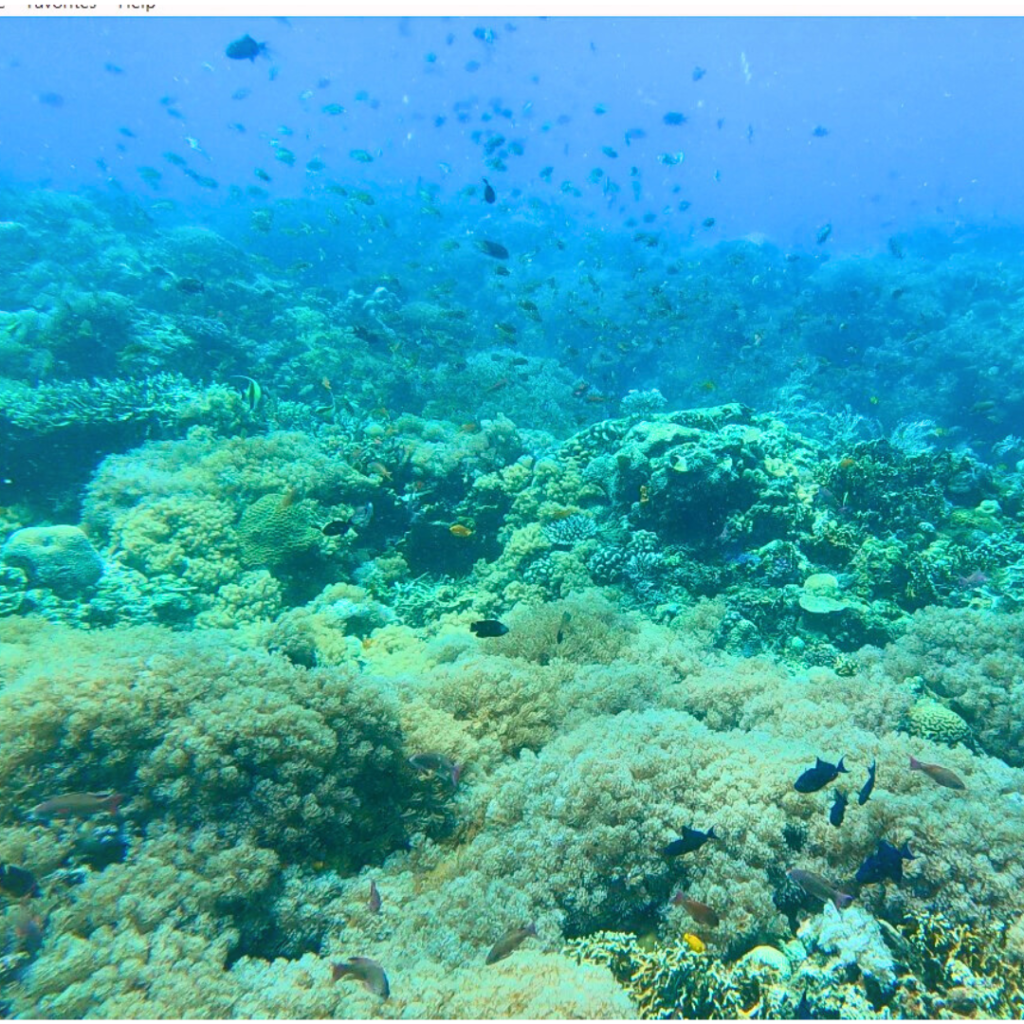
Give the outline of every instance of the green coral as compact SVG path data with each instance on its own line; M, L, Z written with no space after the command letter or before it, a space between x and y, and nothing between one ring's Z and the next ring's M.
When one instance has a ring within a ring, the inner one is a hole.
M308 504L294 501L292 495L267 494L245 508L237 529L244 565L273 567L287 562L317 546L322 536L311 525L312 512Z

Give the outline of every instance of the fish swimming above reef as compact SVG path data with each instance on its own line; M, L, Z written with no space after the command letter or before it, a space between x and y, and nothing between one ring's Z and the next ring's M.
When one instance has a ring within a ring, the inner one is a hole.
M510 254L507 248L499 243L484 239L480 239L476 243L477 248L486 255L498 260L507 260Z
M684 893L680 891L673 896L671 901L673 905L683 907L692 919L699 924L709 927L717 927L720 922L720 918L716 911L706 904L686 897Z
M193 295L202 294L205 290L205 286L203 282L197 278L193 277L181 277L175 283L176 288L186 294Z
M371 880L370 892L367 901L367 906L370 911L375 914L381 913L382 901L381 896L376 884L375 880Z
M464 766L437 752L425 752L408 757L408 763L412 766L424 777L430 776L443 778L449 782L453 791L457 789Z
M794 790L803 793L811 793L816 792L828 785L836 779L840 773L844 773L848 771L844 766L842 756L837 764L832 764L817 757L815 766L803 772L794 783Z
M28 816L32 821L46 821L56 818L88 818L100 813L115 815L124 799L123 794L112 792L108 793L72 792L47 799L31 809Z
M237 379L246 382L243 392L243 397L251 413L256 412L262 403L264 398L264 394L262 388L256 380L250 377L243 375L233 375L231 379Z
M903 861L915 859L907 841L900 849L885 840L880 840L874 853L870 854L858 869L855 876L856 882L861 885L891 881L899 885L903 877Z
M40 895L39 887L35 877L30 871L15 865L0 863L0 893L18 899L35 897Z
M815 238L816 244L820 245L825 243L832 234L832 227L831 223L825 223L817 232Z
M663 856L672 857L699 850L702 846L710 840L719 840L713 826L706 832L689 827L683 828L681 837L667 844L662 851Z
M470 624L470 629L477 637L486 638L490 638L502 636L509 632L509 628L497 620L479 620Z
M254 63L257 56L267 56L267 43L257 43L250 35L246 34L241 37L229 43L225 51L227 57L234 60L241 60L248 59Z
M488 965L493 964L509 956L529 937L537 937L536 924L531 922L528 926L510 929L493 945L484 962Z
M373 517L374 509L370 501L363 505L356 507L348 518L332 520L320 528L322 533L326 536L339 536L345 533L351 528L358 530L363 528L369 524Z
M572 618L571 612L565 611L562 615L556 635L556 644L561 645L564 641L567 628Z
M493 187L485 177L483 181L485 185L484 198L485 202L489 204L494 204L496 201L496 193Z
M966 790L966 785L954 771L937 764L921 762L911 756L909 766L912 771L920 771L928 776L937 784L942 787L957 790Z
M875 784L877 761L873 761L868 770L868 776L867 780L859 792L858 797L858 805L863 806L869 798L873 790Z
M835 827L840 827L843 822L848 801L846 794L842 791L836 790L834 796L834 802L829 813L829 822Z
M822 876L817 873L797 868L792 868L787 873L788 877L806 894L823 902L832 902L837 910L842 910L852 902L853 896L843 892Z
M391 993L387 977L382 967L377 961L364 957L352 957L347 961L332 965L332 980L336 982L343 977L352 977L359 981L365 989L383 1000L387 999Z

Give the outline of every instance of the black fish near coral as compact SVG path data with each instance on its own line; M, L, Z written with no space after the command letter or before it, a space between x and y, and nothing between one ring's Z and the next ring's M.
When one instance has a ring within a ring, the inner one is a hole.
M705 832L689 827L684 827L681 837L667 844L662 851L663 856L670 857L680 856L685 853L697 851L710 840L719 840L714 831L714 826Z
M867 801L871 795L875 784L877 762L873 761L868 771L868 778L858 794L858 805L863 806Z
M836 827L842 826L848 801L846 794L836 789L834 796L834 802L830 810L829 817L830 824Z
M484 196L485 203L494 204L496 200L496 194L494 189L486 178L483 179L485 185Z
M14 865L0 863L0 893L18 899L34 897L41 894L35 876L25 869Z
M913 860L915 856L910 850L909 842L905 842L900 849L885 840L880 840L875 851L866 858L855 875L856 882L861 885L891 881L897 884L901 883L903 876L903 860Z
M225 52L227 57L234 60L243 60L247 59L254 62L257 56L267 55L266 43L257 43L250 35L246 34L228 44Z
M477 637L484 638L490 638L503 636L509 632L509 628L497 620L479 620L470 624L470 629Z
M368 502L363 506L357 507L347 519L339 519L333 520L320 527L321 532L328 537L340 536L346 533L350 529L362 529L373 519L373 504Z
M842 756L837 764L832 764L817 757L815 766L803 772L794 783L794 790L803 793L811 793L816 792L828 785L836 779L840 773L844 773L848 771L844 766Z

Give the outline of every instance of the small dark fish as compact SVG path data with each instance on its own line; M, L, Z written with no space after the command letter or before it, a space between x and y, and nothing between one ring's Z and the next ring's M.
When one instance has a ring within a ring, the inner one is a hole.
M240 101L246 99L251 93L251 89L247 87L242 87L233 92L231 97L233 100Z
M663 116L662 120L665 125L674 126L678 126L686 123L687 119L681 112L669 112L664 115Z
M375 880L371 880L370 892L367 901L367 907L372 913L377 914L380 912L382 904L381 896L377 887Z
M118 130L121 135L127 138L137 138L136 134L130 129L126 127L120 127Z
M820 245L827 241L832 232L832 227L831 223L827 223L819 229L815 237L816 243Z
M607 158L614 159L618 158L618 154L615 149L609 146L602 146L602 152Z
M698 850L709 840L716 840L720 838L715 834L713 826L706 832L688 827L683 828L681 837L667 844L662 851L662 856L673 857Z
M638 128L633 128L625 131L625 142L628 147L630 145L632 140L646 138L646 131Z
M27 905L20 905L14 916L14 933L20 949L25 952L31 954L37 953L42 946L44 938L46 919L42 916L33 912Z
M554 168L551 166L545 166L539 173L539 177L543 180L550 183Z
M966 790L966 785L955 772L940 765L921 762L910 755L910 770L915 771L920 771L927 775L937 784L943 787L956 790Z
M830 824L836 827L840 827L843 822L848 801L846 794L842 791L836 790L834 796L834 802L830 810L829 817Z
M62 95L54 92L48 92L37 95L38 103L55 108L59 108L63 107L65 101Z
M391 993L387 977L381 965L372 959L363 957L351 957L348 961L334 964L332 968L332 980L336 982L343 977L351 977L356 979L370 992L383 1000L387 999Z
M901 260L904 256L904 251L902 246L898 240L894 237L890 237L888 240L888 246L890 253L896 258Z
M701 68L700 66L696 66L692 73L692 80L696 82L703 78L706 73L706 69Z
M494 189L486 178L483 179L485 185L484 196L485 203L494 204L496 200L496 194Z
M556 634L556 644L562 644L565 638L565 631L572 618L571 614L567 611L563 613L558 630Z
M829 134L829 130L825 127L821 125L817 125L811 133L813 137L817 137L819 138L827 136Z
M453 790L457 789L464 766L454 762L443 754L432 752L425 752L408 757L408 763L425 775L431 775L445 777L450 783Z
M493 964L509 956L529 937L537 938L536 924L531 922L528 926L511 929L494 944L489 952L485 961L487 965Z
M509 632L509 628L497 620L479 620L470 624L470 629L477 637L486 638L503 636Z
M706 229L710 229L715 225L716 221L714 217L707 217L702 222L702 226Z
M873 761L868 771L868 776L867 780L859 792L858 797L858 805L864 805L869 798L875 785L876 769L877 762Z
M261 180L268 183L272 181L271 175L264 170L257 167L254 171L255 176Z
M803 772L794 784L794 790L803 793L812 793L820 790L835 780L839 774L848 772L843 763L844 759L842 756L837 764L832 764L817 757L815 766Z
M0 863L0 892L17 899L39 896L40 892L35 876L25 869L14 865Z
M348 519L339 519L331 521L320 528L322 533L326 536L339 536L345 533L351 528L360 529L369 524L373 516L373 504L368 502L364 505L356 508Z
M125 796L116 792L106 793L74 792L50 798L35 806L29 813L30 820L44 821L56 818L68 818L75 817L88 818L102 812L115 816Z
M266 43L257 43L250 35L246 34L228 45L225 52L230 59L239 60L248 59L254 63L257 56L266 55Z
M841 891L821 875L801 869L793 868L787 872L788 877L808 895L823 902L832 902L837 910L842 910L852 902L853 897Z
M855 876L856 882L861 885L891 881L900 885L903 875L903 861L915 859L907 841L900 849L885 840L880 840L874 853L870 854L858 869Z
M112 63L108 62L104 64L104 69L110 73L119 75L124 73L124 69Z
M507 260L510 254L506 247L498 243L484 239L476 241L477 248L484 254L496 259L503 260Z
M176 280L176 286L179 290L187 294L192 295L200 294L205 292L205 284L200 280L193 277L186 277Z
M719 916L713 908L699 901L693 900L687 897L682 892L678 892L672 897L671 904L678 906L682 906L696 923L710 927L717 927L720 922Z
M816 1019L815 1012L808 999L807 989L805 989L799 1002L793 1012L792 1019L797 1020L812 1020Z

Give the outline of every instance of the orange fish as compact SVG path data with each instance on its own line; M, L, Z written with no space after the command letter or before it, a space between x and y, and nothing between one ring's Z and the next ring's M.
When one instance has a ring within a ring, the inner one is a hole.
M472 536L474 531L470 527L457 523L449 527L449 532L454 536L462 538L466 538Z
M910 755L910 770L920 771L927 775L938 785L955 790L966 790L966 786L959 776L951 770L937 764L921 762Z

